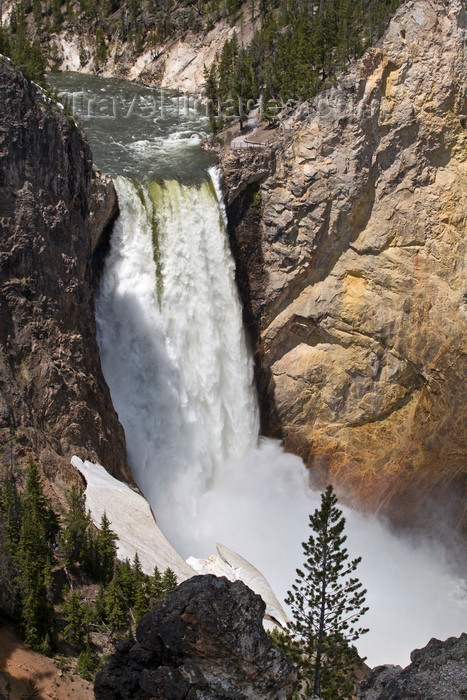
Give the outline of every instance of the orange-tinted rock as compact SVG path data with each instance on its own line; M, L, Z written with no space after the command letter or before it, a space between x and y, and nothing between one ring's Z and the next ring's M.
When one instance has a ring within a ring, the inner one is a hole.
M466 11L461 2L415 0L400 7L380 44L365 55L337 85L298 109L290 120L294 128L279 136L274 155L269 158L272 174L265 176L251 205L242 213L246 199L236 182L229 206L232 238L250 242L233 248L247 282L239 285L247 307L254 310L248 319L254 337L265 430L283 437L287 447L301 455L310 467L311 482L321 486L332 480L347 500L388 514L399 524L427 523L434 505L438 507L434 521L446 520L459 529L466 526L465 498L467 453L466 360L467 325L465 260L467 195ZM224 154L226 187L230 186L232 166L241 165L250 179L252 152ZM247 226L253 205L259 210L257 225Z

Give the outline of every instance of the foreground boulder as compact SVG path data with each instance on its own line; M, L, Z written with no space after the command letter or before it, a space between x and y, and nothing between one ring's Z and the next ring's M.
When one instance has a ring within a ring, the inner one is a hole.
M137 641L127 640L121 643L96 678L95 693L96 700L184 700L286 700L292 697L296 678L292 665L281 652L273 646L262 626L265 605L262 599L240 581L233 582L211 575L193 577L182 584L141 619L136 632Z
M358 700L405 700L409 698L413 700L459 700L467 697L467 634L463 634L458 638L452 637L443 642L433 638L426 647L412 652L410 665L404 669L399 666L381 666L372 670L361 682L358 696Z

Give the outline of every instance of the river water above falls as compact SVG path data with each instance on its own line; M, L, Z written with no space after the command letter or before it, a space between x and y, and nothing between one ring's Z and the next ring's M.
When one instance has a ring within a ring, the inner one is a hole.
M104 373L126 435L129 461L134 477L153 509L162 531L183 556L207 557L215 551L215 542L221 542L248 559L262 571L281 600L294 580L295 567L302 565L301 542L308 537L308 515L319 503L319 495L306 489L306 472L299 458L285 453L278 442L258 437L258 421L251 359L247 351L241 321L241 309L234 282L234 268L225 234L225 216L212 157L201 149L200 136L207 128L206 119L183 97L118 81L66 74L50 77L55 88L70 93L90 141L97 166L114 177L121 214L115 226L96 308L98 336ZM414 546L393 536L376 520L345 509L350 553L364 557L357 573L367 589L370 610L364 621L371 631L358 642L359 652L368 656L368 663L408 663L411 649L423 646L434 636L442 638L465 631L467 612L465 587L444 565L442 555L429 547Z

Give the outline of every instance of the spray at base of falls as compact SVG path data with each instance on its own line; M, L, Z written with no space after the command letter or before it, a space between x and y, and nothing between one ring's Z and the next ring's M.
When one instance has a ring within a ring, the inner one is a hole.
M265 575L281 601L293 581L296 567L302 564L301 542L308 538L308 515L319 505L320 495L307 490L306 471L300 459L284 452L279 442L258 437L258 421L251 360L246 349L234 277L234 268L225 236L225 217L215 174L211 179L191 188L172 181L145 187L120 177L116 182L121 214L114 231L96 309L102 365L127 441L129 463L137 482L152 507L162 531L183 556L207 557L214 552L216 540L244 556ZM372 632L357 645L371 663L408 663L410 649L424 645L432 635L459 634L466 625L465 594L437 557L395 538L379 523L345 509L350 555L364 557L357 573L368 591L369 612L365 622Z

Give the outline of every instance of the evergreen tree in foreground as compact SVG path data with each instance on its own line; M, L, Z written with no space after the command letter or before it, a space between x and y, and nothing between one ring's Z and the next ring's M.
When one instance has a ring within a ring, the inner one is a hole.
M31 461L27 474L25 489L21 498L22 512L22 520L18 543L15 555L18 573L16 580L21 602L21 617L26 640L36 649L48 654L52 649L55 641L55 627L53 606L51 600L53 550L52 545L59 530L58 519L43 492L37 465Z
M68 509L63 519L63 531L60 540L60 547L66 556L68 565L79 561L88 565L89 554L88 551L88 534L91 524L91 517L86 511L84 490L73 485L66 498Z
M297 576L286 600L292 611L293 620L289 625L290 637L281 644L293 657L298 666L299 676L306 697L314 696L326 700L345 700L354 696L354 673L359 657L352 643L368 630L355 627L359 619L369 608L364 607L366 591L358 579L352 576L361 560L361 556L348 562L348 553L344 545L347 538L344 534L345 520L340 509L336 506L337 502L332 486L328 486L321 498L321 507L311 515L309 524L312 530L308 540L302 544L305 556L304 571L297 569Z

